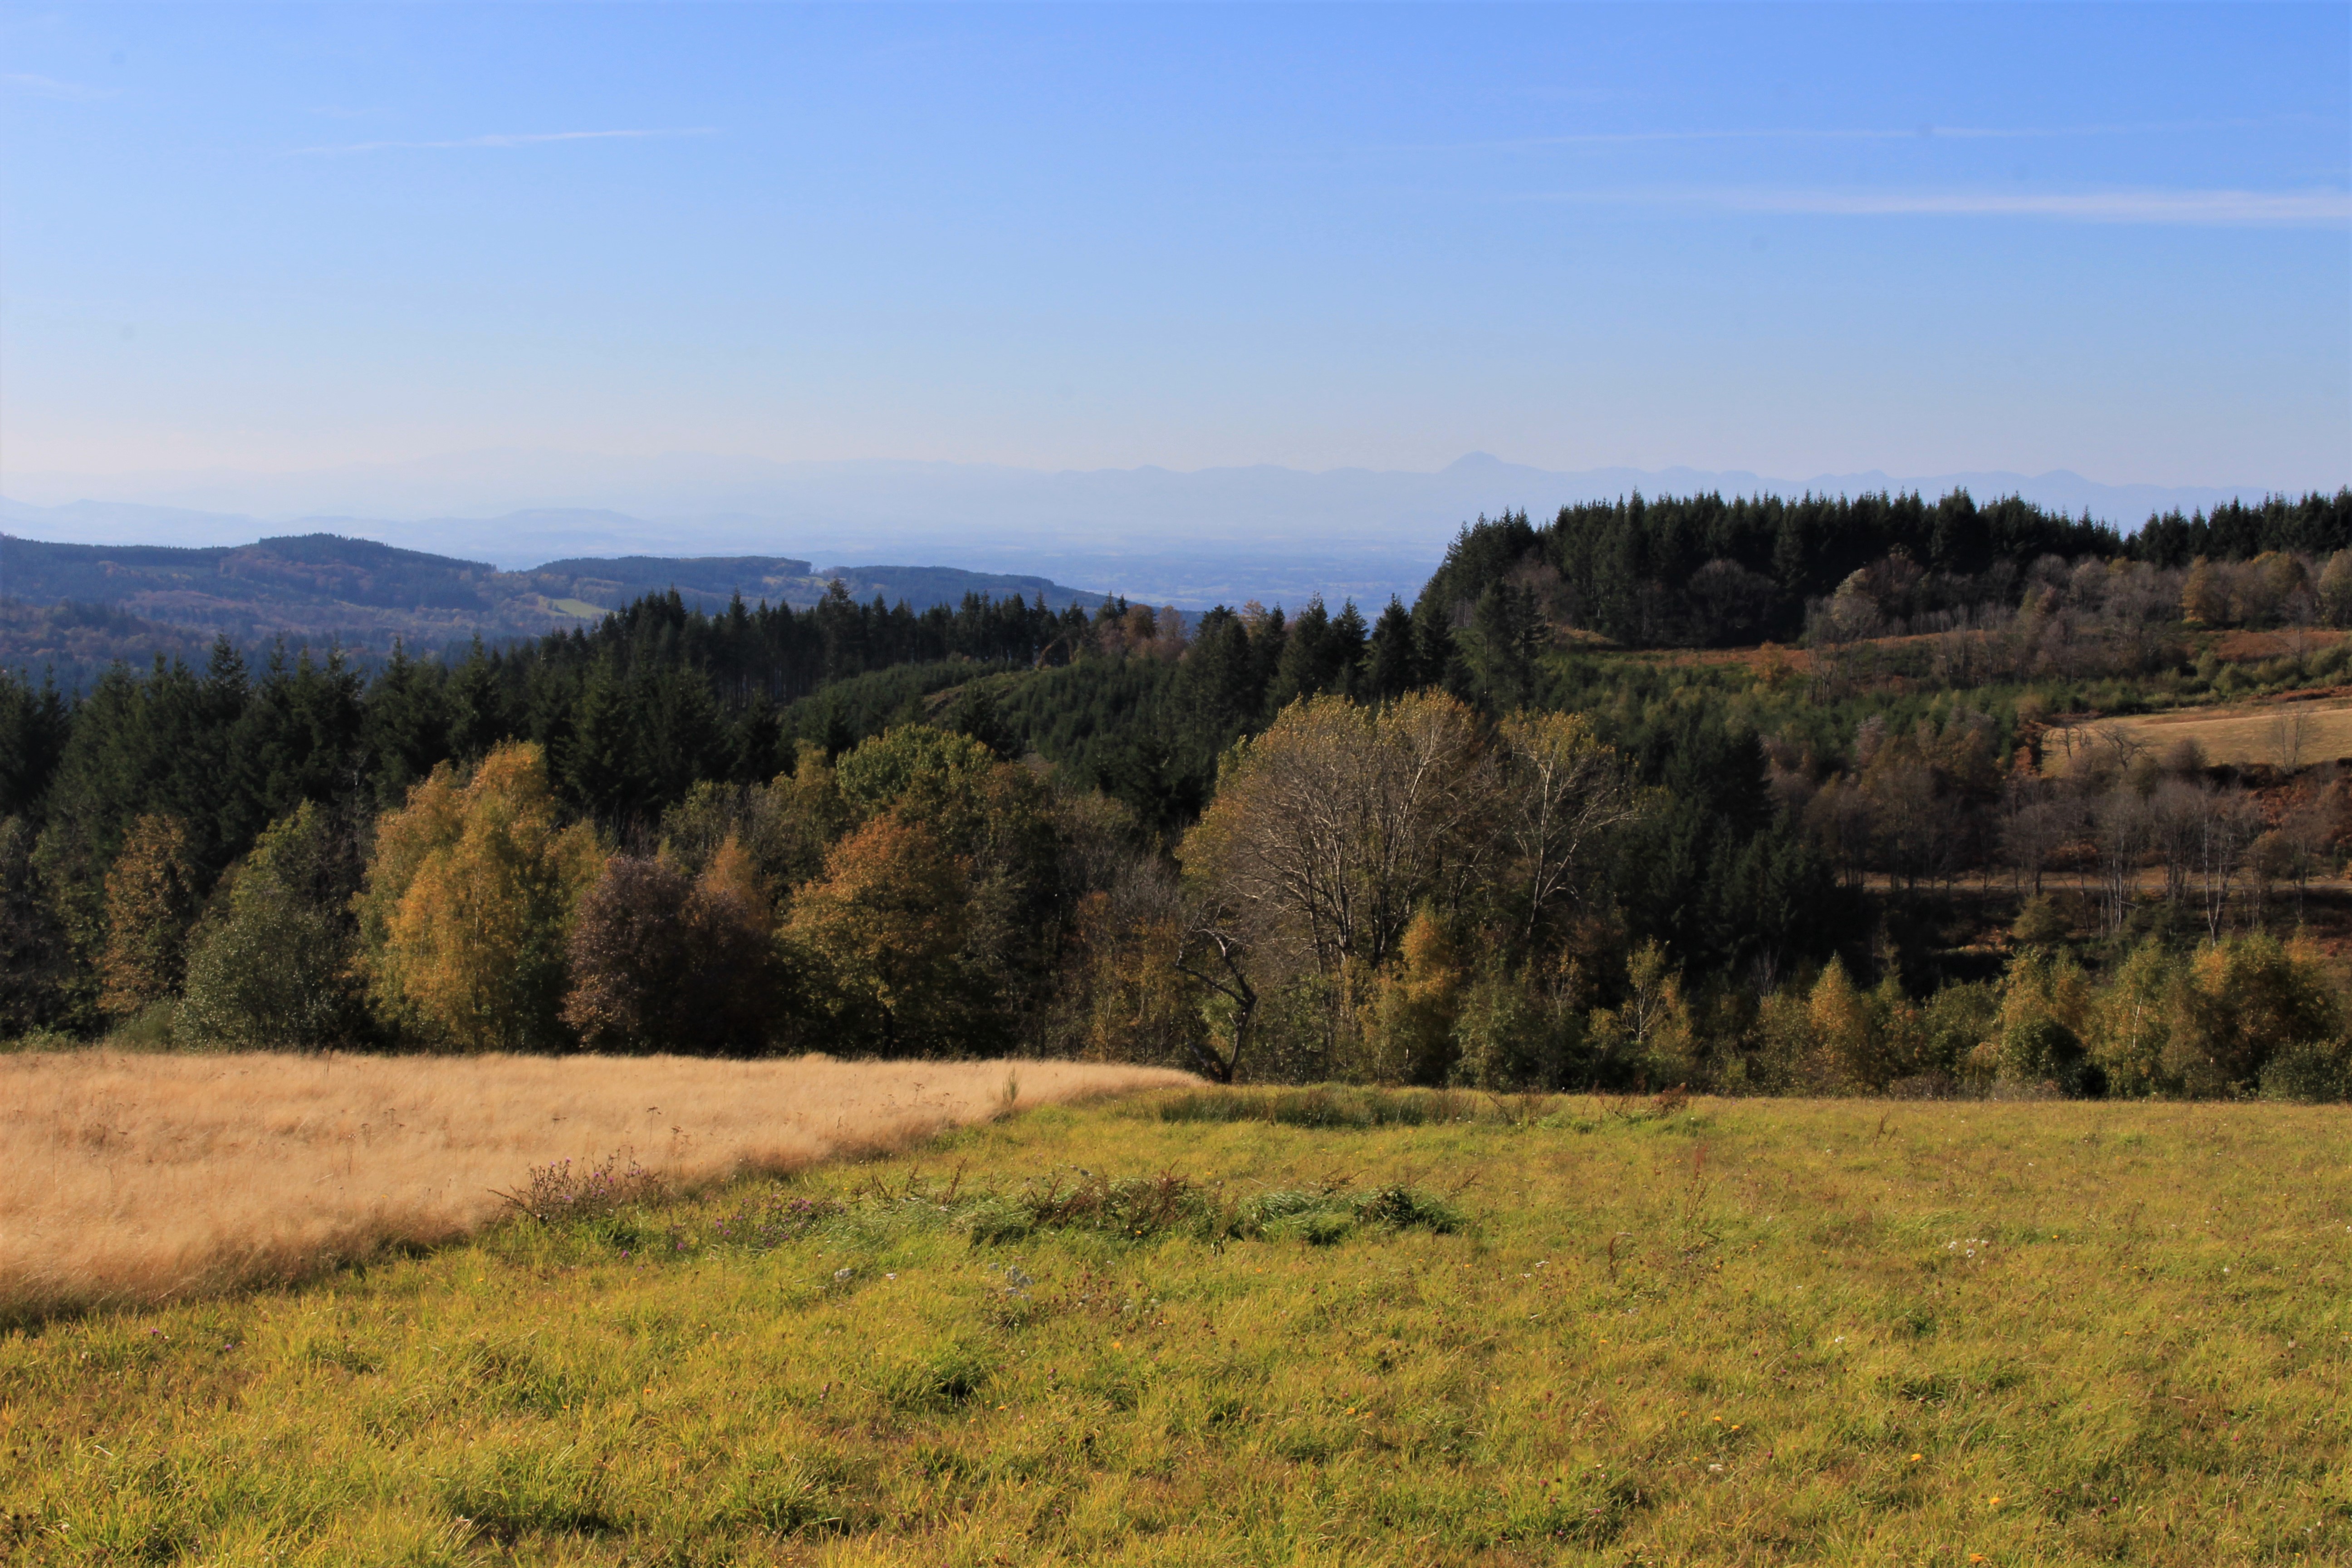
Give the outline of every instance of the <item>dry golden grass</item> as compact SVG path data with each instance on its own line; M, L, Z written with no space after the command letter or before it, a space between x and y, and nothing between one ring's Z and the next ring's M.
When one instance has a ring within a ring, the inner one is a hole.
M2101 720L2084 725L2049 730L2042 742L2044 772L2063 774L2092 754L2121 746L2128 752L2145 751L2159 755L2182 740L2196 740L2210 763L2281 765L2289 760L2285 747L2292 739L2294 759L2300 766L2352 756L2352 698L2330 697L2313 700L2253 701Z
M532 1166L627 1154L673 1185L689 1186L750 1169L783 1173L836 1155L889 1149L1019 1107L1195 1080L1174 1071L1046 1061L846 1063L821 1058L755 1062L677 1058L417 1058L278 1055L163 1056L93 1051L0 1057L0 1320L105 1303L157 1301L298 1274L394 1246L444 1244L495 1217Z

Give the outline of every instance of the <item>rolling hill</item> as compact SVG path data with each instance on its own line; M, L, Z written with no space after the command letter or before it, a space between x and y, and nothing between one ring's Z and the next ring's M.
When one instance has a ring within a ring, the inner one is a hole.
M244 646L277 639L383 653L398 637L414 649L434 650L477 637L494 641L583 625L644 595L676 590L688 603L718 609L739 594L747 601L814 605L837 579L853 597L923 606L959 603L967 594L1045 599L1052 606L1099 605L1106 595L1064 586L1045 577L970 572L952 568L871 565L817 570L806 560L772 556L571 558L518 571L324 532L232 546L190 547L52 543L0 534L0 665L56 667L68 681L116 657L142 661L155 651L176 652L222 633ZM59 621L58 605L89 606Z

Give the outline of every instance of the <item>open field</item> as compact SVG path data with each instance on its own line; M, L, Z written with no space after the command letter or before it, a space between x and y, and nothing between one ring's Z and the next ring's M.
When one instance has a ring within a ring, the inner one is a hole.
M751 1169L782 1173L832 1155L899 1147L949 1127L1024 1105L1189 1079L1159 1070L1048 1062L842 1064L821 1058L754 1062L675 1058L436 1058L132 1055L96 1050L0 1056L0 1321L80 1304L155 1300L293 1275L332 1259L362 1257L389 1244L444 1244L494 1217L533 1165L572 1160L580 1168L616 1152L683 1186Z
M0 1339L0 1553L17 1563L2281 1563L2352 1559L2352 1126L2341 1110L2276 1106L1695 1101L1690 1108L1199 1090L979 1124L908 1155L547 1226L518 1220L452 1248L242 1298L56 1322ZM1219 1117L1240 1109L1383 1113L1389 1125L1319 1127Z
M2144 752L2159 757L2181 740L2195 740L2211 764L2303 766L2352 757L2352 695L2332 694L2288 700L2270 700L2190 708L2166 712L2102 719L2078 726L2052 728L2044 733L2042 752L2044 773L2062 773L2095 751L2111 752L2119 745L2128 755Z

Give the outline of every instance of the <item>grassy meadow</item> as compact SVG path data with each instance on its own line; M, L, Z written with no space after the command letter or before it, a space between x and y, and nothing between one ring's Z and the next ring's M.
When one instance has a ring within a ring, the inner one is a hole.
M625 1193L511 1220L456 1246L240 1297L47 1321L0 1338L0 1557L13 1563L2311 1563L2352 1559L2352 1142L2341 1110L2244 1105L1526 1100L1346 1091L1177 1091L1028 1113L947 1133L918 1152L665 1198Z

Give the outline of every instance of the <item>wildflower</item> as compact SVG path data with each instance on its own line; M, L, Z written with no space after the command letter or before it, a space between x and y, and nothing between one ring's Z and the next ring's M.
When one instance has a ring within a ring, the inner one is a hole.
M1922 1454L1918 1453L1914 1453L1909 1456L1909 1462L1916 1464L1921 1462L1923 1458Z

